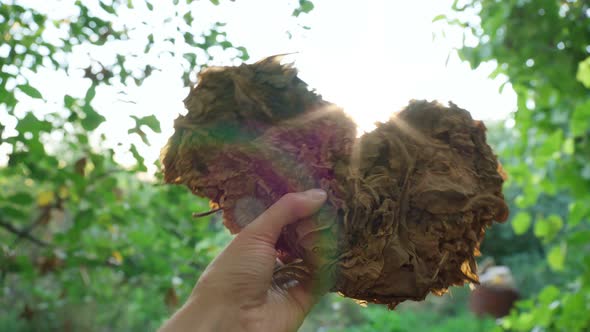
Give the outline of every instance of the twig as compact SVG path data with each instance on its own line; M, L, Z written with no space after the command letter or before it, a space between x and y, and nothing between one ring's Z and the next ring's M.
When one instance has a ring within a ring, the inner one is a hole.
M195 218L199 218L203 217L208 216L222 210L222 208L220 207L206 212L198 213L196 212L192 214L192 217Z
M58 198L58 204L54 204L49 206L43 207L42 213L38 217L35 221L25 228L20 231L22 233L15 239L10 247L13 248L18 244L21 239L26 238L25 234L29 236L35 228L40 225L45 221L49 220L51 211L52 208L56 207L61 203Z
M30 241L40 246L50 246L52 245L48 243L39 239L38 239L27 232L19 229L17 228L13 225L9 223L2 220L0 220L0 227L1 227L10 232L20 237L25 238Z
M184 238L184 236L182 234L175 230L171 228L164 226L162 226L162 230L163 229L168 232L172 235L181 240L185 239Z

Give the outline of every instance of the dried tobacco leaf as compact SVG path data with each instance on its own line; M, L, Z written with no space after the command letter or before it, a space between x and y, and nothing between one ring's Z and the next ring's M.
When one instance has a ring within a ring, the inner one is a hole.
M162 152L165 182L187 185L195 195L210 198L212 207L223 210L224 225L235 234L286 193L320 187L328 192L328 202L315 217L285 227L276 247L283 264L275 271L276 281L313 278L323 291L330 290L360 301L385 304L392 308L404 300L423 300L428 293L443 294L449 286L478 281L475 258L486 228L496 221L506 221L509 211L502 195L503 172L492 150L486 143L484 123L473 120L468 112L451 103L449 107L433 102L415 101L371 132L356 139L356 125L339 107L325 101L298 78L296 68L280 63L280 57L271 57L250 65L208 68L199 75L199 82L184 101L189 114L175 119L175 132Z

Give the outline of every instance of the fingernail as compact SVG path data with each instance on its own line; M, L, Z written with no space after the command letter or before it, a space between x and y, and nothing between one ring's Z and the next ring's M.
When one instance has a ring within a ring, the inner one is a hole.
M303 193L313 200L322 201L326 199L327 197L327 193L325 190L321 189L311 189L306 191Z

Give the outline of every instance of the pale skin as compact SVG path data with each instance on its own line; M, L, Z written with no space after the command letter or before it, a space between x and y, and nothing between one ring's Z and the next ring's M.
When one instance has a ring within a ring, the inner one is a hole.
M316 301L309 288L302 284L297 284L286 290L280 290L272 286L272 275L276 260L275 244L284 226L312 215L324 204L327 195L323 190L314 189L303 192L287 194L242 230L220 254L210 264L202 274L186 303L161 327L160 332L219 331L264 331L291 332L297 330Z

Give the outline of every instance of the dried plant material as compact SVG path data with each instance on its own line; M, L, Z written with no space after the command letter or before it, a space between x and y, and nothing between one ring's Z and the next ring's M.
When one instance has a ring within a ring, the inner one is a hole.
M213 209L223 209L224 224L233 234L238 232L284 194L319 187L328 191L328 202L313 218L285 227L277 245L281 265L275 271L277 283L313 278L321 291L333 291L362 302L385 304L392 308L404 300L423 300L428 293L443 294L449 286L478 281L475 259L486 228L494 222L507 220L508 209L502 195L503 171L486 141L484 123L473 120L468 112L452 104L448 108L435 102L415 101L371 132L356 139L356 125L340 108L325 101L298 78L295 68L280 63L280 57L271 57L251 65L209 68L200 73L198 84L184 101L189 113L175 120L175 132L162 152L165 182L187 185L195 195L209 198Z

